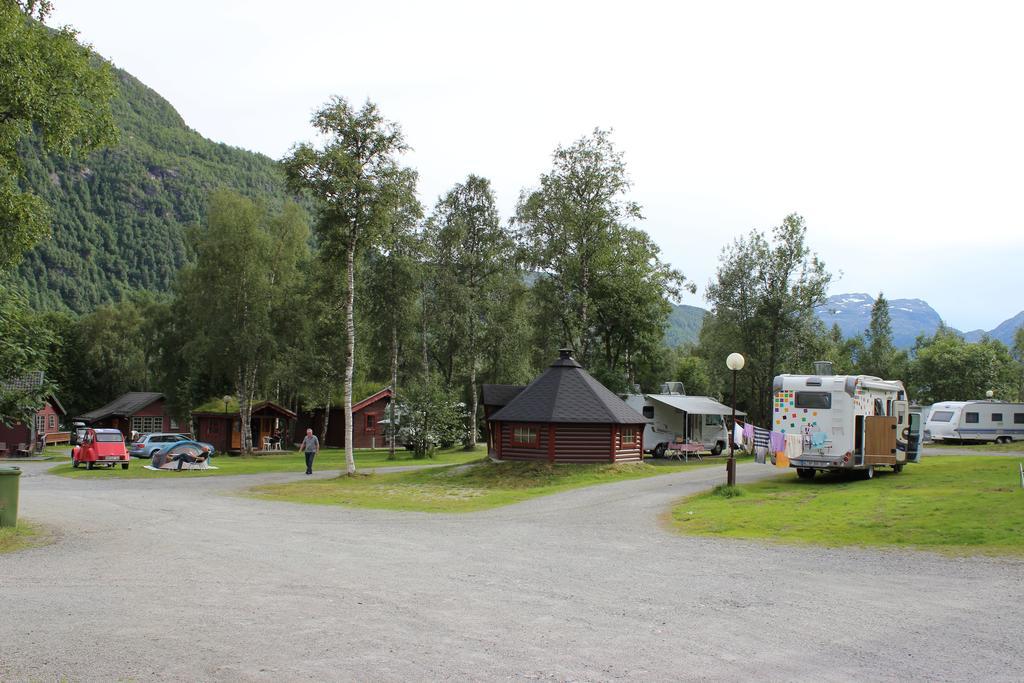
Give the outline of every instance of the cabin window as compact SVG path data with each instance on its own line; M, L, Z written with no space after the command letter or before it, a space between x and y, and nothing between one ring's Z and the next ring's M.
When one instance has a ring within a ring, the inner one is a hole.
M49 415L48 418L48 428L52 430L57 428L56 427L56 416L54 415Z
M979 413L975 412L966 412L965 415L965 422L974 424L975 423L979 423Z
M174 418L170 418L169 425L171 431L177 431L179 427L178 419Z
M45 416L41 415L35 415L35 429L37 434L45 432Z
M131 430L141 433L163 432L163 416L133 416L131 419Z
M539 447L539 428L535 425L527 425L519 424L512 427L511 446Z
M709 414L704 416L704 426L722 426L722 415L717 415Z
M654 418L654 406L643 406L642 413L645 418L652 419Z
M370 432L374 431L376 424L376 415L370 414L365 415L365 431Z
M1024 413L1014 413L1014 424L1024 424Z
M635 445L637 436L635 427L623 427L621 430L621 446L623 447Z
M929 421L940 422L948 422L952 419L953 413L952 411L935 411L929 416Z
M1003 421L1003 417L1002 413L992 413L991 416L991 421L996 422L1001 422Z
M799 408L818 409L831 409L831 394L828 392L802 391L797 391L795 398L795 407Z

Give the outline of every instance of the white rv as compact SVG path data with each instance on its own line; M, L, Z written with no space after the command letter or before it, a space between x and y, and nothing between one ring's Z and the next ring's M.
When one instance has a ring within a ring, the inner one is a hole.
M1024 440L1024 403L1012 403L989 400L977 401L954 401L935 403L931 408L925 427L924 434L925 440L962 442L966 441L1008 443L1017 440Z
M771 429L789 436L796 435L801 439L800 455L789 460L801 478L812 478L817 470L858 470L867 478L872 478L876 467L887 466L899 473L907 462L918 462L920 449L920 412L911 411L903 383L864 375L839 376L831 375L831 363L815 363L818 375L781 375L774 378L773 418Z
M699 443L714 455L719 455L728 445L728 435L725 416L731 415L732 409L706 396L687 396L682 382L666 382L661 385L661 394L643 394L638 391L623 397L627 404L650 421L644 429L643 441L645 451L661 458L671 443ZM737 415L745 414L738 411Z

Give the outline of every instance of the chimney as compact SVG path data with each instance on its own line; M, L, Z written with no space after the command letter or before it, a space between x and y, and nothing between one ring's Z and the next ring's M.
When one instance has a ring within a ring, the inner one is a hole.
M833 367L833 363L830 361L816 361L813 363L814 369L814 374L820 376L830 376L834 374Z
M572 349L568 348L560 348L559 351L559 359L572 359Z

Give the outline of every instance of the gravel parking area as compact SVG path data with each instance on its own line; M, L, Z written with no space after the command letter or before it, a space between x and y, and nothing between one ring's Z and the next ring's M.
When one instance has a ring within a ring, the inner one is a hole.
M429 515L264 502L231 494L254 484L302 478L301 474L189 479L187 473L157 480L72 479L44 474L49 463L26 463L22 484L22 515L58 529L56 544L0 557L0 681L159 680L638 680L1022 680L1024 565L1020 560L946 558L926 553L826 549L692 538L674 535L659 522L674 500L723 480L717 467L572 491L491 511L460 515ZM776 474L774 469L749 464L739 467L740 481Z

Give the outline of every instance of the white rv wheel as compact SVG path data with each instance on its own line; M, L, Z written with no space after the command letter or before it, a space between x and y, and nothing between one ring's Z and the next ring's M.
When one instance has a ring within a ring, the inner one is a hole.
M869 465L866 469L862 471L862 478L868 480L873 479L874 475L874 465Z

